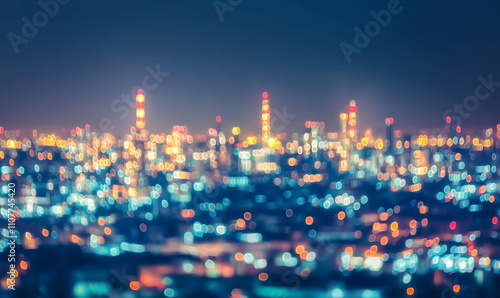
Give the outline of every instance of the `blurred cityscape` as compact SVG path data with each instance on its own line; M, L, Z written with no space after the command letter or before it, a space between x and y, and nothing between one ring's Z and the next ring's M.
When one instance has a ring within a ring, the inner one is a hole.
M345 102L346 109L334 118L341 122L339 131L327 132L323 121L306 121L303 131L288 135L273 129L272 97L265 91L255 105L255 117L260 117L262 125L259 135L247 135L238 127L224 127L222 117L214 115L214 127L205 135L190 135L186 126L177 125L168 133L155 134L148 131L144 106L148 102L141 90L137 90L136 122L125 137L98 132L88 125L70 130L67 135L48 135L34 130L28 138L17 131L0 129L1 211L2 297L205 297L209 298L296 297L366 298L387 297L497 297L500 290L499 183L500 125L470 135L451 125L449 116L438 133L406 133L398 129L392 118L380 119L387 134L378 137L371 129L359 132L356 123L357 109L355 100ZM11 290L9 252L12 248L11 239L15 239L15 291ZM9 190L15 183L15 206L9 204ZM15 228L8 225L15 220Z

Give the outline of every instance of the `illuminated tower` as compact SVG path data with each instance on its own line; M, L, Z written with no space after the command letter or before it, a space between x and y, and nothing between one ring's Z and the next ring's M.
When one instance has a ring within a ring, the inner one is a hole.
M457 136L457 126L451 126L451 117L449 116L447 116L445 120L446 120L445 133L444 131L445 137L444 135L445 140L448 138L452 138L456 136Z
M356 125L356 104L355 100L351 100L350 103L348 111L349 111L348 119L348 137L354 141L355 141L357 136Z
M347 135L347 124L348 114L346 113L341 113L339 119L340 117L340 135L342 139L346 137Z
M404 155L405 164L406 168L409 164L410 166L411 161L412 153L413 155L411 144L411 135L407 134L403 136Z
M145 98L144 97L142 89L138 89L136 99L136 127L139 131L140 130L144 129L145 125L145 121L144 102Z
M389 154L393 154L394 143L393 136L393 122L394 122L393 118L387 118L385 119L386 129L386 145L387 151Z
M269 140L271 136L270 115L270 110L268 98L268 93L263 91L262 96L262 141L264 145L267 145L268 141Z
M221 130L221 117L222 116L218 115L216 117L216 127L217 132L216 139L217 141L215 146L215 150L218 152L220 152L221 145L223 142L224 135L222 131Z
M341 146L340 157L339 172L343 172L347 171L348 167L347 160L348 160L348 156L346 148L347 147L349 143L349 139L347 137L347 126L348 114L346 113L341 113L339 119L340 117L340 136L339 138Z
M217 129L218 134L220 134L221 130L221 117L219 114L217 117L216 115Z
M133 172L134 176L133 183L131 183L129 190L128 188L129 196L136 197L144 195L144 193L148 193L145 187L148 183L147 174L147 168L148 168L146 164L147 160L146 158L148 150L145 145L145 141L142 137L142 133L145 127L145 120L144 103L145 99L142 89L138 89L136 99L136 133L134 143L134 149L136 153L137 165ZM155 206L154 214L157 215L157 209Z

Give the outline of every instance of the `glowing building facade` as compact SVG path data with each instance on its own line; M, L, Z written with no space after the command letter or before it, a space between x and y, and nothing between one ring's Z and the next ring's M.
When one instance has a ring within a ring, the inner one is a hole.
M389 154L393 154L394 152L394 144L393 127L394 119L392 118L387 118L385 119L386 129L386 145L387 151Z
M346 137L347 135L347 126L348 114L346 113L341 113L339 117L340 119L340 124L341 134L340 134L342 139Z
M340 119L340 145L341 143L340 152L339 151L340 155L341 158L339 166L339 172L343 172L347 171L348 165L348 161L347 163L348 157L347 150L346 150L349 144L349 140L347 137L347 130L348 114L346 113L341 113L339 117Z
M264 146L267 145L269 140L271 136L270 115L270 110L268 98L268 93L263 91L262 96L262 142Z
M144 129L145 125L145 118L144 103L145 97L144 97L142 89L137 90L136 103L136 127L139 131L140 130Z
M355 141L357 137L356 122L356 104L355 100L351 100L350 103L348 111L349 112L348 119L348 135L351 140Z

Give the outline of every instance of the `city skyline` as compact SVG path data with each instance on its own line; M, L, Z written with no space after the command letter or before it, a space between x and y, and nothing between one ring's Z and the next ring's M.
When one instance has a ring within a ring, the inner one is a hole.
M496 298L500 290L500 59L500 2L385 0L334 1L194 0L148 1L0 0L0 103L0 296L8 298L42 297L67 298L305 298Z
M90 126L91 130L100 134L105 133L111 133L119 135L124 135L130 133L130 127L137 126L139 119L133 120L139 116L136 113L136 107L130 108L131 102L137 100L132 96L126 101L122 101L119 106L111 109L117 116L117 120L113 120L107 117L101 119L96 127L88 123L77 125L73 127L63 127L59 129L39 129L35 128L22 130L13 126L12 128L1 126L2 131L19 131L21 136L31 135L33 130L44 134L67 135L69 131L78 127L85 127ZM294 133L301 133L309 129L307 122L318 122L323 123L326 131L334 132L335 131L340 132L342 129L342 124L338 124L338 114L345 113L348 120L349 105L338 113L332 115L332 118L326 120L318 119L310 119L302 122L302 127L293 132L289 127L297 127L297 121L298 115L289 113L286 105L281 110L273 106L272 94L270 99L268 91L263 91L262 96L266 95L266 100L269 100L270 106L269 114L274 115L272 123L278 123L278 134L286 133L287 137ZM458 110L448 109L446 113L443 115L442 126L429 129L418 128L405 130L404 120L396 123L396 129L410 135L421 134L427 134L436 136L444 134L447 124L452 122L452 129L455 130L459 127L461 133L477 134L487 129L495 127L496 124L489 127L485 126L480 126L471 128L456 124L462 123L460 117L463 113L474 114L475 110L468 110L463 107ZM172 124L171 128L167 128L160 131L156 130L151 131L147 126L140 127L153 133L167 133L171 132L172 128L179 125L187 127L191 134L194 130L194 135L205 135L209 134L209 129L222 126L222 131L226 131L230 133L233 127L242 128L237 122L227 123L224 115L217 114L212 122L207 125L204 131L198 127L192 128L182 123ZM396 120L394 116L390 115L385 118L381 118L379 123L374 127L361 127L355 124L361 132L368 130L382 136L388 119L392 120L391 128ZM262 135L260 131L263 129L258 126L250 129L245 128L241 129L244 135L253 136ZM156 108L150 106L153 102L147 102L146 107L142 106L142 115L147 114ZM142 89L136 89L135 93L148 97L147 92ZM258 105L254 106L255 113L248 113L257 119L260 114L258 114ZM149 122L158 123L159 121L149 117ZM124 115L128 115L123 121L119 118ZM360 117L362 124L365 116ZM481 102L477 99L478 107ZM355 101L352 99L346 102L350 102ZM459 121L454 121L458 118Z
M215 115L223 115L226 122L246 130L258 129L258 122L244 111L252 110L257 96L264 90L272 94L277 108L286 107L288 112L298 116L289 126L290 132L302 129L305 120L327 121L343 107L345 100L354 99L369 112L359 122L360 127L375 127L388 117L394 117L400 128L409 131L424 129L431 130L442 126L444 112L474 93L480 76L492 75L495 82L500 81L500 76L494 66L499 64L497 55L483 49L498 47L494 25L498 20L491 14L499 4L490 3L476 11L461 3L454 3L455 15L445 13L448 3L433 4L442 14L429 15L425 20L417 18L427 8L419 2L401 2L402 11L392 16L391 22L381 30L359 54L353 54L349 64L339 46L342 42L354 45L355 27L362 28L374 19L372 12L386 10L387 3L373 4L366 1L356 4L323 3L323 12L319 12L313 4L296 4L285 6L267 2L260 18L252 18L252 12L259 8L259 3L244 1L225 14L222 22L213 6L191 2L160 5L124 3L118 9L124 19L142 18L139 24L121 22L106 14L115 4L105 2L97 11L77 2L70 1L59 7L58 12L25 43L20 43L16 54L8 37L0 48L6 55L0 75L4 82L0 95L5 99L5 109L11 109L20 104L32 107L24 112L25 119L20 124L14 114L2 112L3 125L12 129L30 130L38 128L55 131L88 123L96 128L103 117L122 122L111 108L113 102L124 94L130 94L133 86L142 85L144 77L158 66L162 72L169 73L148 95L155 109L148 111L156 120L164 117L168 120L152 122L150 128L160 131L182 123L197 133L205 133L202 127L210 126ZM0 33L22 36L23 17L33 24L32 16L43 9L36 3L21 6L13 2L5 2L3 11L6 24ZM481 102L479 109L464 120L463 127L477 129L494 125L494 113L499 107L498 95L493 91L493 97ZM187 23L178 17L184 13L200 17L197 23ZM292 18L308 18L301 29L293 25ZM93 15L92 21L87 21L83 27L77 21L87 15ZM474 42L463 44L457 32ZM450 47L458 50L448 55L443 50ZM412 55L406 54L408 47L416 48ZM125 126L119 133L124 134L129 128ZM185 117L194 112L198 117Z

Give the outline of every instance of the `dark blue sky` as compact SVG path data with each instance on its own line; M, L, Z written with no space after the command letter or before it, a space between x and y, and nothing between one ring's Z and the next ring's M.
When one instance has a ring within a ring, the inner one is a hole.
M432 129L443 125L443 113L455 103L461 104L467 96L474 94L479 75L486 77L491 73L494 81L500 81L500 1L441 1L401 0L402 12L392 16L390 23L358 54L351 55L352 63L347 63L339 47L340 42L353 43L355 26L362 28L373 19L369 11L387 9L387 1L283 1L245 0L232 11L225 13L222 22L211 1L178 0L174 1L72 1L60 7L58 12L25 44L20 44L16 55L8 37L9 31L22 36L23 16L32 21L34 14L41 10L36 1L3 0L0 4L0 71L1 125L8 129L31 130L35 128L48 132L56 132L88 123L96 129L102 119L109 118L119 133L127 130L134 122L134 112L122 121L124 103L112 106L113 101L130 92L134 86L141 85L148 66L169 73L162 83L146 94L146 127L156 133L169 132L173 125L184 124L194 133L204 133L214 125L216 115L222 115L224 127L241 126L243 132L258 132L262 91L269 91L271 106L297 116L284 128L287 132L303 130L305 120L325 121L327 130L338 130L338 116L352 98L358 102L358 123L362 131L369 126L382 131L385 117L394 116L396 126L405 130ZM486 100L480 101L479 105L463 123L464 127L490 127L499 123L500 91L500 87Z

